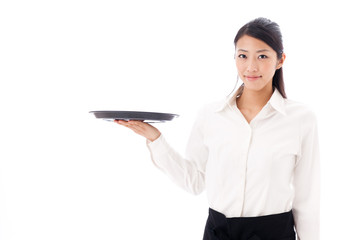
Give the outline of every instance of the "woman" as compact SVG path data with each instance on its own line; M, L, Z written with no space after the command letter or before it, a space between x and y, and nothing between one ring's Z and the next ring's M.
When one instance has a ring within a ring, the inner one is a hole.
M146 138L153 162L179 185L186 190L197 195L206 188L210 207L204 234L205 240L225 239L229 240L256 239L295 239L296 235L301 240L319 240L319 227L320 169L316 117L305 105L287 99L284 89L282 66L285 60L280 30L277 24L265 18L258 18L243 26L238 32L235 38L235 61L239 77L244 82L238 90L224 101L208 104L200 110L188 142L186 159L178 154L166 141L163 135L155 127L140 121L116 121Z

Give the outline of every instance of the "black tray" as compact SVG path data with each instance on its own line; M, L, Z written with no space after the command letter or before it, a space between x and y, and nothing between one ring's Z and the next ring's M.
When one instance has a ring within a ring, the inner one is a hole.
M151 112L127 111L91 111L89 112L94 114L96 118L98 118L109 121L120 120L140 120L146 122L159 122L170 121L174 118L179 116L180 115L167 113Z

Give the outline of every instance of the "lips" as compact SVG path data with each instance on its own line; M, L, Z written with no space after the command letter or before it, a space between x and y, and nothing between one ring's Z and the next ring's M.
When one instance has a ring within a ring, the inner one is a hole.
M260 76L245 76L245 78L249 81L254 81L262 77Z

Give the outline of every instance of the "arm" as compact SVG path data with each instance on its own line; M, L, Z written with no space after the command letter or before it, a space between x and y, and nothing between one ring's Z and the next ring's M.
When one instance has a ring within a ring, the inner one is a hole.
M153 163L168 176L179 186L189 192L195 194L201 193L205 187L205 169L207 158L207 149L203 143L203 133L202 129L204 121L204 114L200 113L199 112L198 117L193 126L187 146L186 157L184 157L174 150L168 143L163 135L154 127L149 124L138 121L116 121L116 122L129 128L135 132L143 136L147 139L147 146L150 152Z
M303 121L302 124L300 147L300 153L297 159L294 174L294 180L293 182L295 191L295 195L293 205L293 210L295 225L299 240L320 240L320 169L319 148L317 124L316 117L312 115Z

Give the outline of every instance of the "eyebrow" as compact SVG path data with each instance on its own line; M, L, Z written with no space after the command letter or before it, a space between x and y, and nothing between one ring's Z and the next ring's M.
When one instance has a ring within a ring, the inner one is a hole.
M267 49L261 49L256 51L257 53L262 52L270 51ZM243 49L238 49L238 53L239 51L248 52L247 50Z

